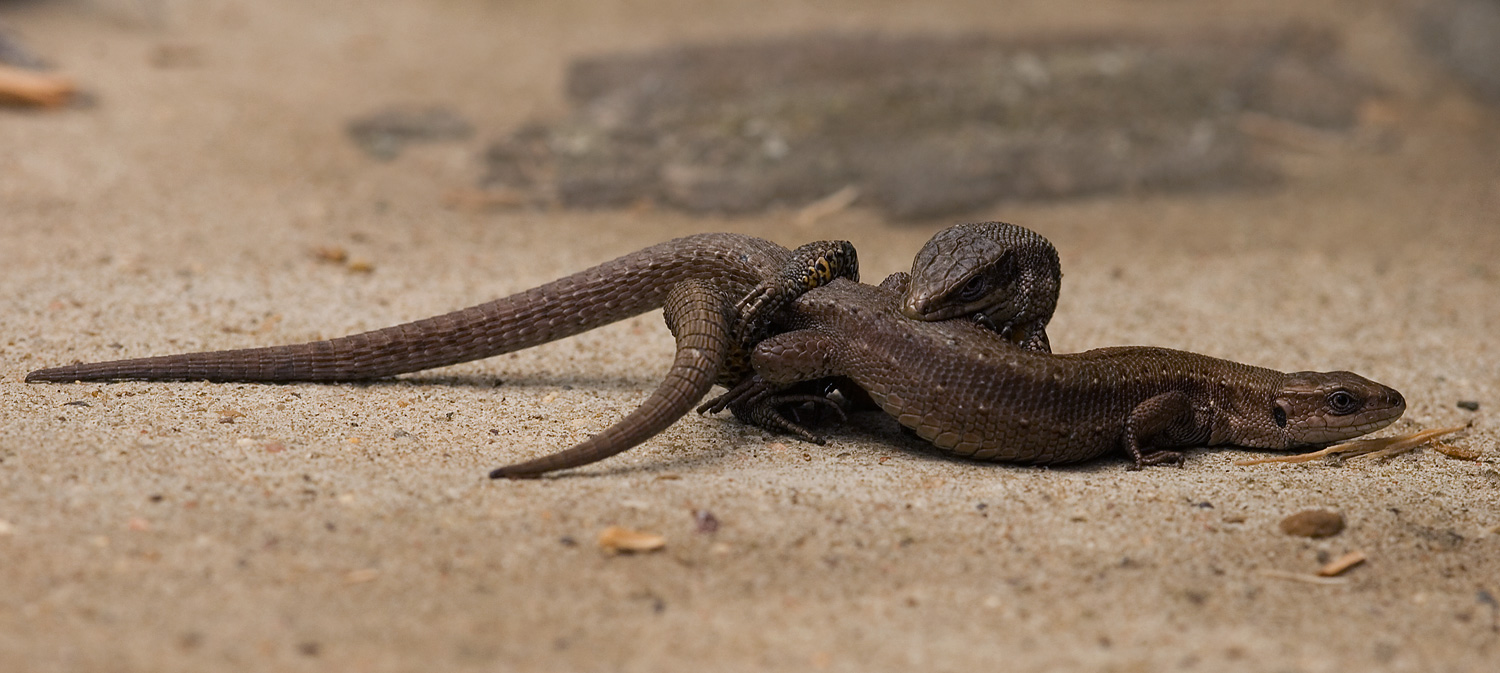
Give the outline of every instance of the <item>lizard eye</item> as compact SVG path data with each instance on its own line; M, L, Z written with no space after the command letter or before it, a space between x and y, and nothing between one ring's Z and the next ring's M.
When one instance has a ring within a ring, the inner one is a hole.
M1334 391L1327 396L1326 401L1331 411L1338 415L1345 415L1353 413L1359 410L1362 405L1358 399L1352 394L1342 389Z
M969 280L959 291L957 297L960 302L969 302L978 300L988 293L989 289L988 279L983 275L977 275Z

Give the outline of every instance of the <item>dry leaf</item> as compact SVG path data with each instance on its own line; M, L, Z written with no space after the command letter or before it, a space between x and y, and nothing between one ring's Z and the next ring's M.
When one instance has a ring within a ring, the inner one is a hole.
M609 526L598 535L598 544L602 549L614 553L623 553L646 552L662 549L666 543L665 537L652 533L638 531L618 526Z
M1471 447L1457 447L1441 442L1434 442L1434 448L1440 453L1449 457L1458 459L1475 461L1482 457L1483 451L1479 449Z
M1324 538L1339 534L1345 527L1345 521L1343 515L1334 511L1315 509L1308 509L1284 518L1280 523L1280 529L1287 535L1312 538Z

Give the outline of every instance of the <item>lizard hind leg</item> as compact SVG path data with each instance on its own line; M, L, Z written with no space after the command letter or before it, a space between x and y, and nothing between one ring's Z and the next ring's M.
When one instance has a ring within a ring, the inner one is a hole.
M760 398L752 405L731 405L730 410L742 421L771 431L788 433L813 444L826 445L826 439L805 426L796 409L809 405L818 410L830 410L842 424L848 420L841 406L827 395L814 393L780 392Z
M740 421L771 431L789 433L814 444L823 445L826 440L803 425L800 418L793 420L783 413L782 408L791 405L811 405L830 410L843 422L848 419L838 403L824 394L801 392L800 388L783 389L773 385L758 376L751 376L722 394L701 404L696 410L701 414L715 414L729 409Z

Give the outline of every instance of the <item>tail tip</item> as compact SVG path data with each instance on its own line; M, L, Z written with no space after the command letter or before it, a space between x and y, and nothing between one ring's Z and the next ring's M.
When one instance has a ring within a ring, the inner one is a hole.
M512 467L503 467L492 470L489 474L489 478L493 480L503 479L512 480L537 479L541 473L537 472L526 472L515 469Z
M27 373L24 378L24 382L28 383L47 382L55 382L57 379L53 375L54 369L42 369Z

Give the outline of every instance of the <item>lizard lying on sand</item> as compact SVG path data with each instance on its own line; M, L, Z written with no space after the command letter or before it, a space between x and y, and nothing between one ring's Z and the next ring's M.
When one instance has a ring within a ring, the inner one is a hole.
M706 406L712 412L729 405L774 405L779 390L809 380L847 376L900 423L946 452L978 459L1040 464L1072 464L1123 449L1137 466L1181 461L1180 448L1225 445L1281 450L1327 444L1356 437L1389 425L1403 413L1406 404L1398 391L1349 372L1298 372L1289 374L1192 353L1152 347L1113 347L1062 356L1015 348L968 321L914 322L900 313L901 297L889 289L839 280L799 298L775 327L780 333L759 342L750 357L757 374Z
M1056 252L1044 238L1022 228L996 222L955 226L936 235L915 258L912 275L895 274L878 288L840 281L802 296L775 327L787 331L760 342L751 358L759 374L699 410L717 412L727 407L762 424L783 404L817 399L791 387L835 377L847 378L903 424L942 449L973 458L1047 464L1078 462L1124 447L1137 466L1181 460L1174 448L1231 444L1274 450L1338 442L1382 428L1401 415L1405 404L1398 392L1348 372L1287 374L1186 352L1144 347L1113 348L1052 357L1044 329L1056 303L1060 278ZM526 477L602 458L574 449L494 471L493 477ZM1023 347L1017 349L978 327L996 330ZM942 319L968 314L974 321ZM923 324L907 318L941 321Z

